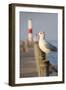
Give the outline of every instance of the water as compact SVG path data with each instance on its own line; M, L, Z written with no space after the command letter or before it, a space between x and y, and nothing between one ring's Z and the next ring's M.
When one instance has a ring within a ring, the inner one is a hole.
M58 62L58 52L50 52L48 55L48 60L49 60L51 64L56 64L57 66ZM49 41L51 44L57 47L58 45L57 46L57 41L55 40Z

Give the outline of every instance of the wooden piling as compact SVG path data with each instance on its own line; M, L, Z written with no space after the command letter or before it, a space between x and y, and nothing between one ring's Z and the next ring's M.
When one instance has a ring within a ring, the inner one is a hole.
M23 52L24 53L29 51L28 48L29 50L28 45L28 44L27 40L23 41L22 41L20 45L20 49L22 53Z
M47 58L43 57L46 56L46 54L44 52L45 55L43 56L41 50L39 49L38 42L34 42L34 50L36 63L37 68L38 76L48 76L49 74L49 61L45 59Z
M47 76L49 76L49 61L48 60L44 60L43 62L43 66L41 66L41 67L42 72L40 73L44 72L43 73L42 75Z
M20 50L24 53L26 51L25 48L25 43L26 42L22 41L21 45L20 49L21 48Z
M34 50L36 63L38 75L39 77L41 75L40 70L40 52L38 48L38 42L35 42L34 45Z
M24 43L25 51L26 52L28 52L29 51L28 44L27 40L25 40L25 45Z

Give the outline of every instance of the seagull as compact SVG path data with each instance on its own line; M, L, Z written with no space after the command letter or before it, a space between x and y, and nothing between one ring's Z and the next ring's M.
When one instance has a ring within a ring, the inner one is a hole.
M45 32L40 32L38 33L39 37L39 42L38 40L39 47L42 52L46 53L46 60L47 58L47 54L51 52L51 51L56 52L57 50L57 48L45 40Z

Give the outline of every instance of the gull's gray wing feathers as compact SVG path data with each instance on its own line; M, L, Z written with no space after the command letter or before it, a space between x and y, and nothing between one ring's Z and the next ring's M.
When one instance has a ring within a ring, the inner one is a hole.
M52 51L57 51L57 47L54 46L48 42L46 42L45 47L51 50Z

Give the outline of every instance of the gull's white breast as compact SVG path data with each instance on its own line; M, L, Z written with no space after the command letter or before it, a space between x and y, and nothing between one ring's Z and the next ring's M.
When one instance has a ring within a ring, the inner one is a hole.
M45 40L41 39L39 39L39 47L43 52L48 53L50 52L50 49L46 48L46 44L47 44Z

